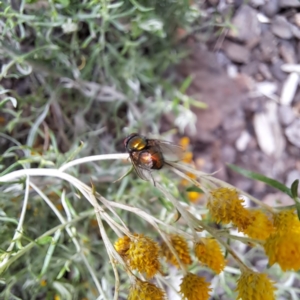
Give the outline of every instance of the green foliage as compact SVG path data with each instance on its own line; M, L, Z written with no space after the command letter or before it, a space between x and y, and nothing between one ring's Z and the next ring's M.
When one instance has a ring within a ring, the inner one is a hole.
M186 117L192 122L194 118L189 110L189 104L203 107L204 105L180 93L164 74L167 69L180 61L188 53L178 44L177 29L181 28L190 33L194 21L200 16L200 12L187 1L130 1L32 1L22 2L16 7L3 3L0 15L3 21L3 29L0 36L3 64L0 79L11 79L15 84L16 90L3 88L1 93L12 101L18 100L18 112L7 107L5 111L9 115L7 128L10 133L22 130L22 125L27 124L31 125L42 112L61 119L60 129L67 134L60 137L63 141L59 144L60 150L66 151L75 142L83 139L91 145L90 135L106 131L110 134L113 127L113 136L117 142L124 136L123 128L127 127L128 131L139 128L155 133L159 131L157 122L163 113L174 113L178 120L176 124L182 131L187 124L180 121ZM97 153L107 152L107 148L103 149L97 144ZM50 123L50 129L56 132L57 128ZM21 81L22 89L18 87ZM51 106L50 112L47 104Z
M31 168L58 168L75 158L96 154L124 151L121 142L128 132L136 130L158 133L160 119L163 113L174 114L175 118L192 120L189 108L194 100L184 95L188 80L183 83L183 88L178 89L172 77L166 75L167 70L178 63L189 52L180 46L176 29L181 28L190 33L194 22L200 15L198 9L189 5L188 1L110 1L104 0L82 1L58 0L52 1L23 0L15 2L0 2L0 48L2 68L0 78L0 177L15 170ZM0 299L51 299L59 295L61 299L94 299L98 293L91 275L95 273L97 278L105 278L108 299L112 299L110 294L115 282L94 214L80 192L66 181L34 177L37 189L28 183L26 178L6 184L0 184L0 258L1 264L9 257L9 267L1 270ZM83 168L73 168L71 174L89 185L93 184L97 192L110 199L145 207L149 206L148 195L156 192L147 184L131 174L117 183L112 183L128 170L128 164L123 165L113 161L90 162ZM147 231L147 224L141 220L132 218L122 211L122 217L128 225ZM138 182L138 188L132 193L123 193L131 189L133 182ZM154 214L161 209L154 205L148 209ZM177 122L177 126L182 131L187 124ZM109 236L113 242L116 237L108 227ZM86 260L95 271L87 269ZM164 200L167 209L172 210L169 203ZM19 215L26 217L21 222ZM63 230L69 224L68 230Z

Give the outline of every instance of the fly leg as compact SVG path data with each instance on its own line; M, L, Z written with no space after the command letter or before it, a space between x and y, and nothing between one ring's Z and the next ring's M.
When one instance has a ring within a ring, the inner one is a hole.
M151 172L149 170L149 174L152 180L154 186L156 187L156 184Z
M133 167L131 167L129 171L128 171L118 179L113 182L114 183L115 183L121 180L131 173L133 171Z

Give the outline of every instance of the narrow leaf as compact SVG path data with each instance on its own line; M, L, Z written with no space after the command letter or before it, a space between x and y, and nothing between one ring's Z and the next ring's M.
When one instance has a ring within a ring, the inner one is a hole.
M201 101L199 101L189 97L189 101L190 105L191 105L197 108L204 109L208 108L208 105L205 103Z
M234 171L248 178L254 179L265 183L268 185L273 187L285 193L292 198L293 198L290 188L287 187L283 184L274 179L270 178L258 173L247 170L232 164L228 164L228 167Z
M53 238L50 236L45 236L37 240L37 244L42 245L48 244L51 243Z
M181 213L176 209L177 214L176 214L174 222L175 224L181 217Z
M154 8L149 8L141 5L141 3L140 5L138 1L134 0L130 0L130 1L138 10L142 12L146 12L154 10Z
M198 187L194 186L190 186L192 187L189 187L185 190L188 192L196 192L204 194L204 191Z
M179 90L181 93L185 93L187 89L190 85L192 82L194 78L191 75L189 76L185 79L181 85Z
M299 220L300 220L300 203L296 202L297 215Z
M296 199L298 196L298 191L299 181L298 179L294 181L291 186L291 193L293 198Z

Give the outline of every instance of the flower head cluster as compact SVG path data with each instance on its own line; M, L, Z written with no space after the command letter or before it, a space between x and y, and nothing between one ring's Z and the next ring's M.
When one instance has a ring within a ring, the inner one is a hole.
M285 210L278 213L274 215L274 227L275 225L277 231L280 232L284 232L284 233L288 230L294 231L298 231L300 230L299 225L299 220L295 213L296 212L292 209L290 210Z
M142 273L145 273L148 278L153 277L160 269L160 265L159 258L160 248L158 244L148 237L141 235L136 234L135 237L131 240L127 237L119 238L115 244L115 248L117 251L124 259L128 265L132 270L137 270Z
M205 281L205 279L196 275L191 273L186 273L188 274L184 276L180 285L180 289L179 293L182 294L184 300L208 300L209 298L209 293L211 289L209 287L210 284Z
M114 246L116 250L123 258L127 257L127 253L129 249L131 241L129 237L127 236L123 236L125 237L120 238L115 242Z
M266 274L262 274L254 272L250 271L244 271L238 281L237 288L238 294L237 299L250 300L275 300L274 293L275 289L272 282L268 278Z
M249 211L249 212L251 216L251 222L249 225L243 232L253 239L262 240L266 240L270 235L270 234L274 232L274 228L273 223L270 216L267 215L260 210L257 210L253 211Z
M211 196L208 200L207 206L214 220L219 223L222 222L225 224L229 224L231 221L241 232L250 225L251 221L251 217L249 211L243 206L244 200L239 197L239 195L235 189L231 189L224 187L211 191Z
M289 270L293 270L297 271L300 270L300 223L296 215L293 210L278 212L274 217L274 224L277 230L269 236L264 245L265 252L269 258L269 264L272 265L275 263L279 264L283 271Z
M195 252L196 257L198 258L200 262L206 265L218 274L223 271L223 270L225 266L225 259L223 254L219 245L215 239L207 238L202 238L200 242L196 243L194 250Z
M255 239L264 240L268 238L270 234L274 231L274 227L270 217L266 215L266 214L259 210L251 210L247 209L243 206L244 200L240 198L236 190L223 187L215 190L211 191L211 196L208 201L207 206L214 220L219 223L222 222L225 224L232 222L238 229L246 234L250 237Z
M170 238L170 242L171 244L174 248L179 258L183 264L187 265L191 264L192 261L190 256L189 249L188 245L186 241L182 236L178 235L171 235ZM166 257L167 261L173 264L174 266L179 267L179 263L176 258L171 251L166 243L163 243L161 247L163 255Z
M146 281L137 280L135 284L131 286L129 294L127 300L162 300L166 299L165 294L165 292L161 289L157 287L153 284Z

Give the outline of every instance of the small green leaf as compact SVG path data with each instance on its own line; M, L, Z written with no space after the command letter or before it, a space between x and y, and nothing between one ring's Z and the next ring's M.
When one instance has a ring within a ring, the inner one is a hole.
M181 217L181 213L177 210L179 209L176 209L177 215L175 217L174 223L176 223Z
M143 12L148 12L154 10L154 8L150 7L152 8L150 8L143 6L142 5L137 2L139 1L134 0L130 0L130 1L132 4L133 5L140 11Z
M71 150L68 154L68 156L65 162L63 163L66 163L74 159L77 155L82 149L84 145L84 142L80 141L79 145L73 150Z
M70 260L67 260L64 265L62 269L60 271L56 278L56 279L60 279L64 276L65 272L70 272L70 268L71 262Z
M296 208L299 221L300 219L300 203L296 202Z
M204 191L198 187L194 186L190 186L192 187L189 187L185 190L188 192L193 192L204 193Z
M50 244L52 241L52 237L50 236L45 236L37 240L37 244L41 245Z
M171 203L166 199L164 197L158 196L158 200L163 207L167 209L167 211L172 211L173 207ZM154 193L155 195L155 192Z
M0 221L3 222L10 222L15 224L18 225L18 221L16 219L2 216L0 216Z
M6 102L10 101L15 109L17 106L17 102L16 98L9 96L6 97L2 100L0 102L0 107L3 107Z
M228 257L229 253L227 249L225 249L224 258L226 259ZM230 245L230 241L231 242L229 238L227 240L227 244Z
M194 78L191 75L187 77L183 82L179 89L179 90L181 93L185 93L185 92L192 82Z
M273 187L285 193L291 197L292 199L293 197L290 188L287 187L283 184L274 179L270 178L258 173L249 171L240 167L231 164L227 164L229 168L238 173L248 178L254 179L265 183L268 185Z
M198 108L203 109L209 108L207 107L209 106L205 103L201 101L199 101L189 97L189 101L190 105L191 105Z
M293 198L296 199L298 196L298 191L299 181L298 179L294 181L291 186L291 193Z

